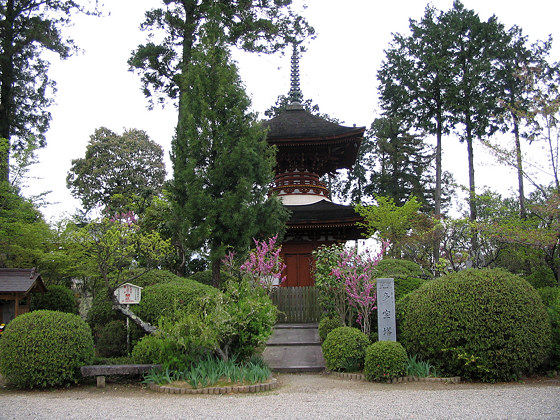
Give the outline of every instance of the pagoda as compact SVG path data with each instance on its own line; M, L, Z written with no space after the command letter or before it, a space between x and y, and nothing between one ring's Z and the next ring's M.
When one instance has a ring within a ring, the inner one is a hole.
M314 282L312 274L312 252L320 246L362 238L362 230L358 224L362 219L351 206L332 203L329 187L320 179L326 175L333 176L338 169L351 168L355 162L366 127L346 127L312 114L304 109L299 81L299 61L297 49L295 46L291 62L291 85L289 97L290 103L283 112L262 124L268 129L267 140L270 145L274 145L277 149L274 185L271 190L278 195L291 215L287 225L286 234L282 244L281 255L287 267L285 281L282 286L290 287L313 286Z

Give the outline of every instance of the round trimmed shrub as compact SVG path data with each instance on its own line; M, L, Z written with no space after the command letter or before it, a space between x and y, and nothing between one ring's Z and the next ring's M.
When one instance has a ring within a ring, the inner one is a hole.
M114 320L99 329L96 345L97 356L108 358L125 356L127 353L127 331L125 322L120 320Z
M180 280L157 284L146 287L142 292L142 298L139 304L134 305L133 311L143 320L156 326L160 317L164 315L168 317L172 316L178 310L187 309L189 305L199 297L216 295L221 292L211 286L205 285L190 279L180 279Z
M66 287L59 285L51 285L44 294L42 293L35 293L31 295L30 306L30 311L41 310L50 310L71 313L78 314L78 306L74 295L71 290Z
M325 317L320 320L318 327L318 332L321 342L324 342L327 336L331 331L335 329L344 326L338 317Z
M445 374L486 381L513 380L520 374L538 367L548 355L551 347L551 335L550 322L540 297L534 288L522 278L500 269L471 270L451 274L429 282L399 301L397 317L400 321L400 341L409 353L430 361Z
M378 341L369 346L366 350L364 368L364 372L366 379L371 381L388 380L397 377L405 376L408 359L406 351L402 345L398 342L390 341Z
M367 347L370 343L368 338L363 332L356 328L348 327L339 327L330 332L322 345L322 350L325 360L327 369L333 371L343 371L352 372L361 370L364 365L365 352Z
M18 316L8 324L0 340L0 372L8 382L19 388L40 388L60 386L78 382L81 377L80 367L91 363L94 356L92 333L88 325L77 315L57 311L39 310Z
M172 281L182 280L180 277L167 270L154 269L144 273L138 277L133 281L133 284L144 288L155 284L164 283ZM144 269L136 269L131 271L131 275L139 274Z

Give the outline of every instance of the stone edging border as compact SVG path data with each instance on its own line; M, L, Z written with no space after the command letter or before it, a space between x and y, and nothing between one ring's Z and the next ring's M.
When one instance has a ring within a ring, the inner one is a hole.
M404 377L400 377L387 380L386 383L418 382L435 382L456 383L460 383L462 378L458 376L454 377L426 377L406 376ZM334 372L327 372L331 375L344 379L366 381L364 374L356 373L338 372L332 371Z
M210 387L194 389L169 386L161 386L151 382L148 387L151 390L162 393L177 394L214 394L212 395L220 394L243 393L253 393L274 390L277 386L277 381L274 377L269 382L252 385L246 385L222 387Z

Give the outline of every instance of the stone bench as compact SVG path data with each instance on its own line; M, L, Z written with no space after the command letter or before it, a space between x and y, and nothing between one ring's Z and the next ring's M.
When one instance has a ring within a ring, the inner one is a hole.
M81 366L81 373L83 377L92 376L96 376L97 382L97 387L101 388L105 387L105 376L110 375L141 375L150 372L154 368L160 368L162 365L152 364L129 364L125 365L101 365Z

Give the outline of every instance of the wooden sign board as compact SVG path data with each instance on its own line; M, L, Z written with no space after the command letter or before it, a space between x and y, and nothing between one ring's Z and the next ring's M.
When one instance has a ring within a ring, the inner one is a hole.
M138 286L129 283L125 283L116 289L114 293L118 300L120 304L138 304L141 299L141 291L142 287Z

